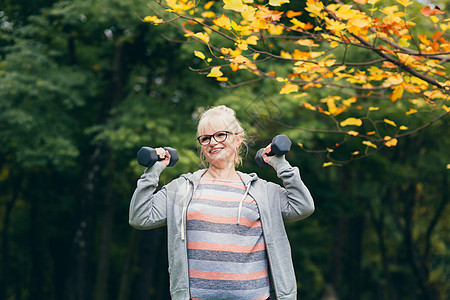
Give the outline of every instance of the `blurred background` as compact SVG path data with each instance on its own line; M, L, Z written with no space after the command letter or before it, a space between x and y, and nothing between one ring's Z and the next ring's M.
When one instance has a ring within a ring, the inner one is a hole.
M143 146L169 146L179 150L180 160L175 167L166 169L161 176L161 186L184 172L192 172L201 167L195 137L196 122L199 114L210 106L224 104L234 108L248 133L250 141L242 172L257 172L261 178L280 183L273 170L258 168L253 158L258 149L267 145L275 134L287 134L295 144L286 158L299 169L316 202L316 212L305 221L286 224L291 242L299 289L299 299L448 299L450 292L450 235L448 173L449 154L448 118L443 118L424 130L401 139L397 147L381 150L365 158L341 166L324 168L325 154L304 152L297 142L310 149L325 149L328 145L340 142L340 137L332 134L310 132L299 128L320 129L328 120L306 109L294 98L277 94L279 87L272 82L260 81L232 89L224 88L215 80L189 70L200 66L201 61L194 57L192 44L178 42L184 36L170 26L154 26L141 22L138 17L147 14L147 0L89 0L67 1L43 0L1 0L0 13L0 300L158 300L169 299L165 228L149 231L137 231L128 226L128 205L137 180L144 170L136 161L136 152ZM402 122L412 129L425 122L420 115ZM348 143L341 146L342 152L352 152L353 144Z

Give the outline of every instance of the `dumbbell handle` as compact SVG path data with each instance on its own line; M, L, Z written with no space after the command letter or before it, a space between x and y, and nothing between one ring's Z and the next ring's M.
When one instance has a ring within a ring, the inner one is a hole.
M151 167L158 161L164 160L164 158L161 158L157 155L156 150L150 147L143 147L138 151L137 155L137 159L139 164L143 166L150 167ZM169 152L170 156L171 156L169 165L167 166L171 167L175 165L179 159L177 150L173 148L169 147L164 147L165 150Z
M271 148L270 152L266 154L269 156L278 155L276 156L281 156L289 152L291 146L291 142L287 136L283 135L277 135L272 139ZM260 167L266 167L270 166L263 160L262 154L265 148L261 148L256 154L255 159L257 163Z

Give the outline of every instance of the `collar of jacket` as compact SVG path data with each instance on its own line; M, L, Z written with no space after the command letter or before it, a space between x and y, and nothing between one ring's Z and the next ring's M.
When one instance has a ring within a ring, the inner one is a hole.
M201 178L208 170L209 169L201 169L193 173L189 173L181 175L183 177L189 181L190 181L194 188L194 191L198 184L198 183ZM238 171L237 172L238 174L242 180L245 185L248 186L252 182L258 179L258 177L256 173L251 173L249 174Z

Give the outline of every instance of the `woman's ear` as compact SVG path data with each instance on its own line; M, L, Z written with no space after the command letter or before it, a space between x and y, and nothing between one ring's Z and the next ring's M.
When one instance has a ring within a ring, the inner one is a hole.
M243 140L243 138L241 134L238 134L236 135L237 139L237 149L239 149L242 144Z

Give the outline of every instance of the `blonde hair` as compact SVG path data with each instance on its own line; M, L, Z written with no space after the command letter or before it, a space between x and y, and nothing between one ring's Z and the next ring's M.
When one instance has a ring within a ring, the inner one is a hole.
M244 129L236 117L236 114L234 110L224 105L220 105L211 108L202 113L199 119L197 130L197 135L199 136L203 134L207 129L212 128L220 128L242 136L242 142L238 149L236 149L235 166L238 166L242 164L242 151L244 145L247 150L247 143ZM202 161L205 165L205 159L202 152L200 151Z

